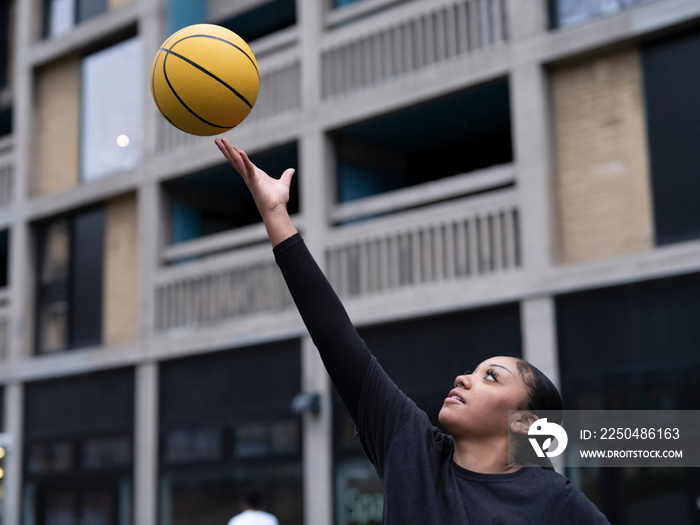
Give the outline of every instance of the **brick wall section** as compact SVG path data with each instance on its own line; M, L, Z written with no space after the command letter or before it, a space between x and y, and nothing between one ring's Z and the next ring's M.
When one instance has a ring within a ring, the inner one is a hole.
M36 138L33 150L34 158L33 176L31 183L31 192L34 196L57 192L77 185L79 178L79 132L80 98L80 62L77 56L63 59L43 68L37 75L37 97L35 134Z
M139 329L139 267L137 198L131 194L107 201L105 233L104 292L103 330L104 344L108 346L116 344L134 342L138 339Z
M573 263L606 258L649 249L653 246L653 229L640 57L636 49L631 49L554 70L551 76L556 160L555 195L558 214L558 262Z

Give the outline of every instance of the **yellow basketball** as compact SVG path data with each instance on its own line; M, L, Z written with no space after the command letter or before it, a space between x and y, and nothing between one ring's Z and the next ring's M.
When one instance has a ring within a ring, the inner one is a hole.
M249 114L257 99L260 80L257 62L247 43L235 33L221 26L210 24L196 24L184 28L174 33L165 41L157 52L151 68L151 92L156 105L163 116L173 125L183 131L194 135L207 136L223 133L240 124Z

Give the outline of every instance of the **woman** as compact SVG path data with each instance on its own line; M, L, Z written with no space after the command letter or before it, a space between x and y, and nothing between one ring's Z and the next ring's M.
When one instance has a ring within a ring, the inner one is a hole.
M525 468L508 455L508 433L525 436L538 410L561 410L561 400L555 387L538 369L519 359L501 356L488 359L471 372L457 376L452 390L448 393L438 417L447 434L432 426L428 418L388 377L357 333L338 298L306 248L286 210L293 169L286 170L279 179L273 179L255 166L243 151L234 147L224 138L215 141L221 152L243 178L260 212L277 261L294 300L334 384L357 427L357 434L384 487L384 525L404 524L435 525L501 523L603 524L608 522L593 504L566 479L550 469L533 466ZM509 423L508 410L519 410Z

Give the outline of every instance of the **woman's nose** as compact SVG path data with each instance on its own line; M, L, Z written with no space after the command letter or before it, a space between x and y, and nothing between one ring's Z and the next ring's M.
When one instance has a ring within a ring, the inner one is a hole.
M469 374L463 374L459 376L458 375L455 381L455 387L458 388L462 387L466 389L470 389L471 387L471 375Z

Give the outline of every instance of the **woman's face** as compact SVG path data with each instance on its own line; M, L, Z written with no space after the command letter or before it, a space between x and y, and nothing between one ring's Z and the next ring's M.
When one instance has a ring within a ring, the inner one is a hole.
M500 356L485 360L473 371L456 377L455 386L449 393L439 414L439 420L445 430L455 438L487 439L492 437L508 435L508 411L523 408L528 396L527 388L517 367L517 358Z

